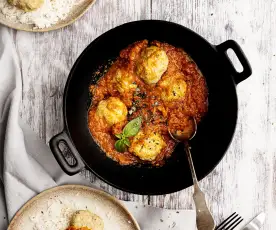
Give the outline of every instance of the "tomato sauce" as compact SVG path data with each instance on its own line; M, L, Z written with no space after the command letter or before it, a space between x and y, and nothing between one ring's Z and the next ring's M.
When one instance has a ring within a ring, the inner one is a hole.
M136 75L135 70L137 61L140 57L142 50L149 46L148 40L142 40L134 43L120 52L120 55L110 67L106 73L99 79L97 83L90 86L90 91L92 95L92 102L88 114L88 125L93 138L107 155L109 157L123 165L128 165L140 163L148 163L157 166L163 165L166 159L170 157L174 149L176 144L169 135L168 128L184 128L189 117L194 117L198 123L206 113L208 108L208 92L205 79L192 59L181 49L168 44L155 41L150 44L161 48L166 52L169 60L168 67L162 78L170 78L177 74L181 74L187 85L185 96L181 99L169 101L165 101L161 99L161 94L166 89L159 84L149 85ZM156 131L162 134L162 137L167 144L158 155L154 161L150 162L144 162L130 152L119 153L114 146L117 139L113 134L121 133L126 123L138 116L142 116L143 120L142 129L149 129L153 132ZM127 107L129 112L127 121L121 122L110 127L102 120L98 119L96 115L97 106L100 101L106 99L111 96L118 97L123 101ZM113 78L115 73L119 68L130 73L135 77L134 82L138 87L125 93L120 93L114 84Z

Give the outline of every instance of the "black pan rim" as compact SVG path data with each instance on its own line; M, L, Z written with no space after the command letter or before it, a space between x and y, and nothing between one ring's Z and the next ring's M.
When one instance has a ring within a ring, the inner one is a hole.
M77 67L81 61L83 57L90 49L90 48L96 44L98 40L107 34L111 31L115 30L128 24L145 23L151 22L170 24L177 27L187 30L195 35L199 37L203 40L216 52L216 46L211 44L204 38L190 29L186 27L173 22L166 21L162 20L139 20L137 21L133 21L125 23L105 32L99 36L88 45L77 59L74 64L70 72L64 89L63 102L63 109L64 127L63 131L67 133L73 144L74 144L73 140L69 131L67 118L66 105L67 104L66 100L71 80ZM139 191L126 188L115 184L107 180L98 174L91 168L88 165L83 159L80 153L80 156L85 164L85 168L92 172L95 175L103 181L112 186L118 189L131 193L142 195L162 195L180 191L186 188L177 190L168 188L161 190L163 191L157 192ZM225 151L220 158L214 165L200 180L204 179L207 176L214 170L221 161L227 152ZM237 115L233 120L235 119L234 130L229 141L229 145L225 148L228 149L233 139L236 130L238 115L238 104L237 104L236 109ZM235 90L235 99L237 103L238 102L237 92ZM230 75L234 85L235 85L234 79Z

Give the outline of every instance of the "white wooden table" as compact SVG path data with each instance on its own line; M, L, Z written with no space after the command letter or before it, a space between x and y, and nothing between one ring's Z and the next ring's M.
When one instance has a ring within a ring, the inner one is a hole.
M244 223L255 215L264 210L268 216L263 230L276 230L276 64L276 0L222 0L218 1L210 0L98 0L87 14L73 25L58 31L41 34L37 34L14 31L14 39L21 59L23 79L23 87L21 115L37 134L47 142L55 134L61 131L63 127L62 106L63 89L70 69L78 56L89 43L104 32L116 26L128 21L144 19L160 19L176 22L190 28L201 35L214 44L218 44L228 39L234 39L241 45L253 67L253 75L237 87L239 102L239 119L234 139L231 146L226 155L214 171L201 181L202 188L206 191L209 204L217 222L221 221L235 211L244 217ZM160 207L193 209L192 192L192 187L177 193L161 196L139 196L120 191L102 182L86 170L84 176L104 189L121 199L135 201Z

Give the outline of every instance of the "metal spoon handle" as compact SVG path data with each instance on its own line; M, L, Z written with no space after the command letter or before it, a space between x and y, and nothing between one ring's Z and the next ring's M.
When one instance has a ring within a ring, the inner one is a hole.
M197 186L199 189L198 182L194 166L191 154L190 147L188 142L183 143L185 144L185 151L187 155L188 160L190 168L190 170L191 172L194 185L198 185Z
M189 145L187 141L185 144L185 149L189 163L194 184L194 192L193 197L196 209L196 217L197 229L200 230L214 230L215 226L214 220L207 206L206 202L205 195L201 190L199 187L197 178L193 163Z

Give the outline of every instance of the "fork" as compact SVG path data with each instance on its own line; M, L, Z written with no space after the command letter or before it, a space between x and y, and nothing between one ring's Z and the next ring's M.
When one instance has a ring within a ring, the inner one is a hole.
M214 229L216 230L233 230L237 225L243 221L243 218L240 216L235 212L226 219L219 225Z

